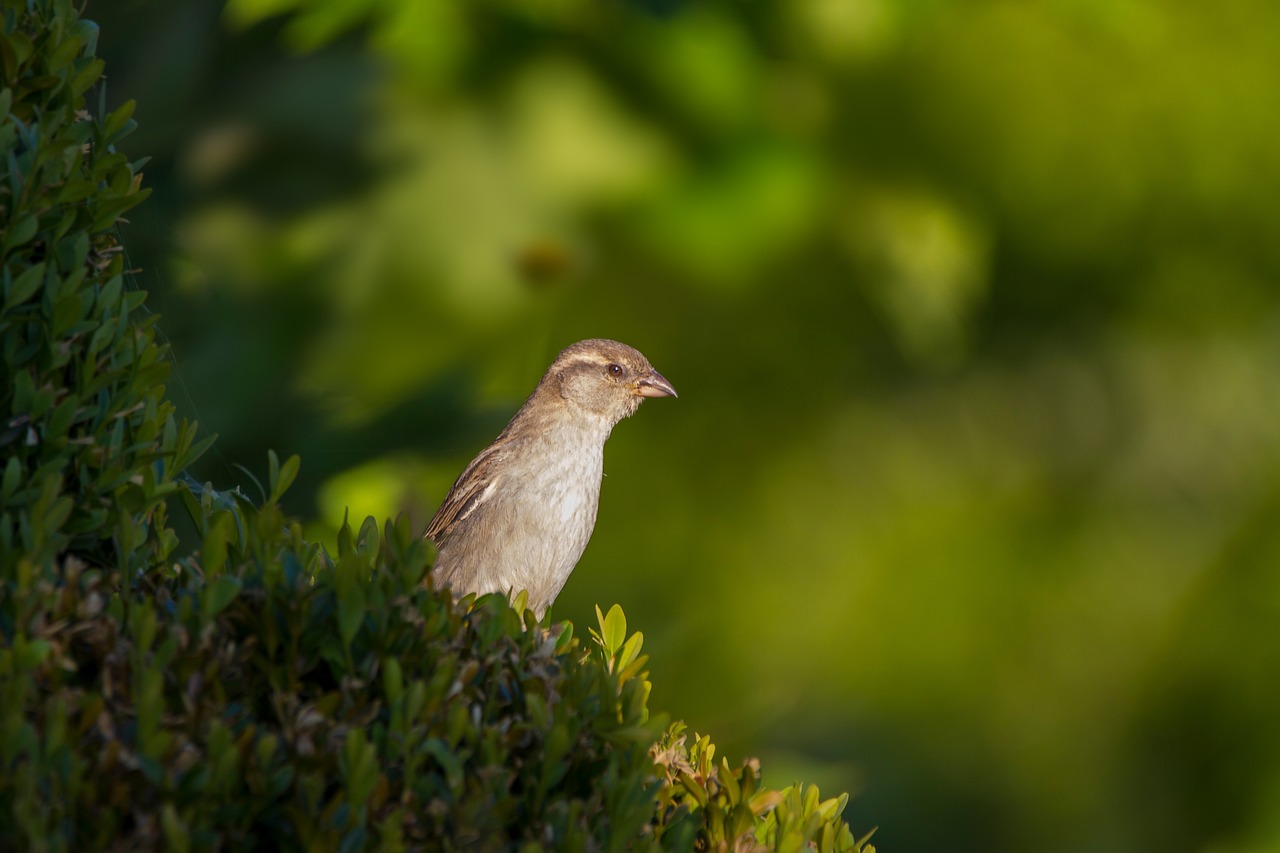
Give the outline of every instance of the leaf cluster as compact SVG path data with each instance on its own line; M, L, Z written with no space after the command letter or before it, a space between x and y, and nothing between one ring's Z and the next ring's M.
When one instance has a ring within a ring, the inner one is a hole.
M816 790L762 791L757 763L713 765L714 748L705 737L686 750L681 726L649 717L641 634L628 635L621 608L612 608L584 648L567 623L544 630L531 612L496 595L459 602L429 584L430 547L402 520L380 528L369 518L358 532L344 525L335 556L307 542L274 502L255 507L240 495L206 488L186 492L204 522L204 552L143 576L121 592L122 579L69 556L31 587L44 606L1 655L0 832L50 849L153 848L208 850L264 845L287 849L787 849L858 850L839 814L843 800L818 804Z
M56 839L64 850L123 844L131 848L215 849L255 845L315 849L536 846L614 848L640 836L651 817L655 779L648 750L657 733L642 702L575 642L568 629L547 633L495 595L459 608L448 593L429 588L429 547L402 521L380 531L371 519L357 533L346 527L333 557L305 541L274 503L255 508L237 493L190 492L204 521L204 558L189 557L115 592L120 577L90 570L68 556L39 591L48 604L37 623L59 627L11 648L3 673L5 743L0 822L26 839Z
M177 543L171 535L152 535L165 529L163 497L175 488L174 475L198 456L212 439L197 442L195 424L176 422L162 384L170 368L154 335L154 318L138 316L145 295L125 286L124 256L114 229L121 215L146 197L136 164L114 149L116 142L133 128L131 102L95 120L85 109L85 95L102 75L102 62L92 57L97 31L93 24L78 18L69 0L31 3L6 1L2 5L5 26L0 38L0 65L5 81L0 93L0 213L0 358L4 369L0 397L0 565L7 574L47 563L71 548L92 561L137 570L162 562Z
M840 817L849 799L847 794L822 801L818 787L798 783L779 791L762 786L760 763L753 757L735 768L724 758L715 763L716 748L708 736L695 735L689 745L684 722L673 722L651 752L664 777L659 793L655 822L663 827L674 849L691 842L695 849L792 851L810 848L821 851L875 851L867 843L874 829L858 840Z

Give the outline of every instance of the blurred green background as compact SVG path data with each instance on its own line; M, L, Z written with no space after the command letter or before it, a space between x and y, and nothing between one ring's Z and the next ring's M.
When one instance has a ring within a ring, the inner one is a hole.
M423 526L462 465L497 433L560 347L583 337L615 337L642 349L682 397L650 404L613 434L597 534L553 613L583 626L596 604L621 603L653 654L654 703L709 734L732 756L760 755L771 785L802 779L855 794L846 816L886 851L1280 851L1280 6L1259 0L1212 4L1146 0L788 0L690 3L677 0L92 0L113 102L136 97L141 130L126 142L156 193L124 232L133 266L176 352L175 401L222 440L196 473L222 487L247 482L237 463L262 471L267 448L304 457L291 508L323 539L343 517L408 513Z

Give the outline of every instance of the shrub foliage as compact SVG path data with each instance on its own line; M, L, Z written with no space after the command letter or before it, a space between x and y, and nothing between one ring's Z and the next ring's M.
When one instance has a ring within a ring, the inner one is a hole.
M305 540L278 506L300 463L271 456L262 500L197 485L182 473L212 441L176 418L161 386L168 368L139 291L130 288L115 225L143 197L138 168L114 148L132 126L132 103L91 116L84 108L104 69L94 55L96 31L69 0L0 0L3 9L0 188L3 304L0 308L0 449L0 837L7 846L35 849L492 849L863 849L840 817L846 798L821 801L815 788L763 789L757 763L716 763L711 741L650 715L642 641L615 606L583 642L566 622L546 629L521 605L495 595L459 603L430 585L430 549L404 521L343 527L333 554ZM199 552L181 555L168 517L171 511L188 512L202 537Z

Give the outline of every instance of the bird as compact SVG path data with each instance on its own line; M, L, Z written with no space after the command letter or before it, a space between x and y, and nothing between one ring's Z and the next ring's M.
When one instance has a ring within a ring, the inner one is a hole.
M435 583L448 586L456 598L471 594L501 593L511 596L527 590L527 606L541 619L563 587L584 552L594 529L603 474L603 448L615 425L636 412L645 398L678 397L676 390L638 350L614 340L592 339L576 342L561 351L503 431L467 465L449 491L423 534L438 549L431 575Z

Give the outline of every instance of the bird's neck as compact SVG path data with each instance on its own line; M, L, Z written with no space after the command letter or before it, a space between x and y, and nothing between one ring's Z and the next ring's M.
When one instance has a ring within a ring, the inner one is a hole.
M588 410L570 400L557 396L550 400L538 400L539 395L536 391L516 414L504 432L508 434L522 434L538 440L547 440L575 447L603 447L617 421L605 415Z

